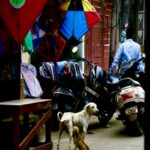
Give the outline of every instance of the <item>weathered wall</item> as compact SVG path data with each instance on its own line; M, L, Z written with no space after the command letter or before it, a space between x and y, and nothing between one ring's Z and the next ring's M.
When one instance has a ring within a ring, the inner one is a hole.
M106 6L103 10L100 6L101 6L101 1L103 0L90 0L91 4L95 7L98 13L100 14L101 18L100 22L99 22L87 33L86 37L85 56L88 60L90 60L94 63L101 66L107 71L108 71L109 67L110 48L111 28L112 12L112 0L105 0L106 4Z

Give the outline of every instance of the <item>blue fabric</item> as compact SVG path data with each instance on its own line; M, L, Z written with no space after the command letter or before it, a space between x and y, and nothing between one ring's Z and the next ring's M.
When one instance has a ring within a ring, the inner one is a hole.
M35 50L39 45L45 35L47 30L46 26L45 21L41 16L39 19L37 19L31 29L33 42L33 50Z
M141 52L141 46L137 43L132 40L133 39L128 39L123 43L121 43L117 51L111 66L109 72L109 73L113 73L111 72L115 69L117 69L119 61L120 61L121 59L122 63L124 63L132 59L136 59L135 58L138 60L142 57ZM143 69L143 65L141 62L138 67L139 71L141 69Z
M3 47L4 43L1 39L0 42L0 54L2 54L4 50Z
M60 28L61 33L68 39L70 39L73 35L77 40L81 40L80 39L88 30L87 22L86 21L85 12L83 11L67 11L63 22Z

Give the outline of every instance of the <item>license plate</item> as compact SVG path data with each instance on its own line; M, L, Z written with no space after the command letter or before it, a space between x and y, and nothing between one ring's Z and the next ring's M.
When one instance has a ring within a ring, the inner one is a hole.
M125 110L125 114L128 115L138 113L138 111L137 106L133 106L135 107L131 107Z

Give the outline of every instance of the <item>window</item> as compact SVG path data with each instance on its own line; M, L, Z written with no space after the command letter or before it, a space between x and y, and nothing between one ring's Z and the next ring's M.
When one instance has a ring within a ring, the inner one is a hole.
M138 38L137 39L139 44L142 46L144 45L144 0L139 0L138 3Z

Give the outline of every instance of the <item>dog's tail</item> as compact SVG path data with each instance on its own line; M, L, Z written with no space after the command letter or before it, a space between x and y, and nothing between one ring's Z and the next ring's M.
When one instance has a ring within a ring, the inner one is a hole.
M58 112L57 114L57 118L60 122L61 120L61 118L63 114L61 113L63 112Z

